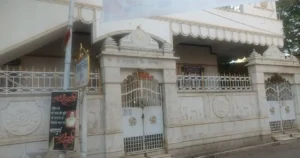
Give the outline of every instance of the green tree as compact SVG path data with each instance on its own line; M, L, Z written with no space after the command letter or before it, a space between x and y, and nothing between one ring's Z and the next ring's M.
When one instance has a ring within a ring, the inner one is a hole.
M277 3L277 12L278 16L283 22L283 30L285 34L286 37L284 43L285 41L284 51L290 54L299 55L300 55L300 0L279 0Z

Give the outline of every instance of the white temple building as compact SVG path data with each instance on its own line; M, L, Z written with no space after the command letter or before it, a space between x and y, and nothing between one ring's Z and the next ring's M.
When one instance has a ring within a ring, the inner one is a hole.
M90 50L92 72L84 103L88 111L88 138L87 142L88 158L115 158L136 156L141 157L156 157L189 158L271 142L281 138L292 139L298 136L296 132L300 127L300 62L293 56L286 57L280 50L284 44L283 23L277 18L275 2L263 2L256 4L249 4L154 17L101 23L102 3L98 0L76 0L74 16L73 49L73 68L81 44ZM62 90L64 61L63 37L67 27L68 16L68 0L3 0L0 6L0 118L0 158L57 158L58 152L48 152L48 144L51 92ZM79 125L77 124L75 152L67 152L67 158L80 158ZM70 82L74 85L74 72ZM239 59L244 62L230 62Z

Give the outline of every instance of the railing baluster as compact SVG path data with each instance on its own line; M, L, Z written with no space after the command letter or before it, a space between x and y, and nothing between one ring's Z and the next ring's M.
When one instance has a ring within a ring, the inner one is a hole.
M207 75L191 76L187 76L189 75L183 76L181 75L177 76L177 81L178 91L242 91L251 90L250 77L243 76L239 75L232 75L228 74L230 75Z
M18 71L7 69L6 70L0 69L0 94L6 94L4 95L13 94L22 94L31 93L29 94L38 93L49 93L58 90L62 90L63 73L55 71L56 72L46 72L45 67L43 72L33 69L28 71L19 69ZM87 88L89 92L94 92L101 93L99 90L101 89L100 78L99 72L94 73L90 73L90 83ZM71 79L70 77L71 84L71 88L74 89L74 73L71 73Z

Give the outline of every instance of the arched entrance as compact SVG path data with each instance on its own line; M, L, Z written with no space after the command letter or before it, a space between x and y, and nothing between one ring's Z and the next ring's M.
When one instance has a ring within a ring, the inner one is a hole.
M295 128L295 121L296 117L295 114L295 110L293 98L293 93L291 88L291 84L288 81L278 74L276 74L271 77L265 81L266 92L266 96L269 108L269 115L271 131L274 132L289 130Z
M142 152L146 152L149 150L163 148L163 118L162 101L161 84L152 76L146 72L142 71L138 71L127 77L123 82L121 86L122 100L123 118L124 140L124 149L125 153Z

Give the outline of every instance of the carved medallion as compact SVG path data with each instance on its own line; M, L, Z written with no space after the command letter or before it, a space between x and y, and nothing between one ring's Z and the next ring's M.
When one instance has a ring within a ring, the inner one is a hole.
M131 126L135 126L136 124L136 118L132 117L129 119L129 125Z
M213 99L213 110L216 116L220 117L221 118L227 117L229 113L230 109L229 103L229 99L225 96L218 96Z
M150 119L150 123L152 124L156 124L157 120L156 116L151 116Z
M5 129L12 134L21 136L23 135L27 135L31 133L36 130L39 126L41 122L41 113L37 106L35 102L31 101L24 102L10 102L8 107L2 111L2 122Z

